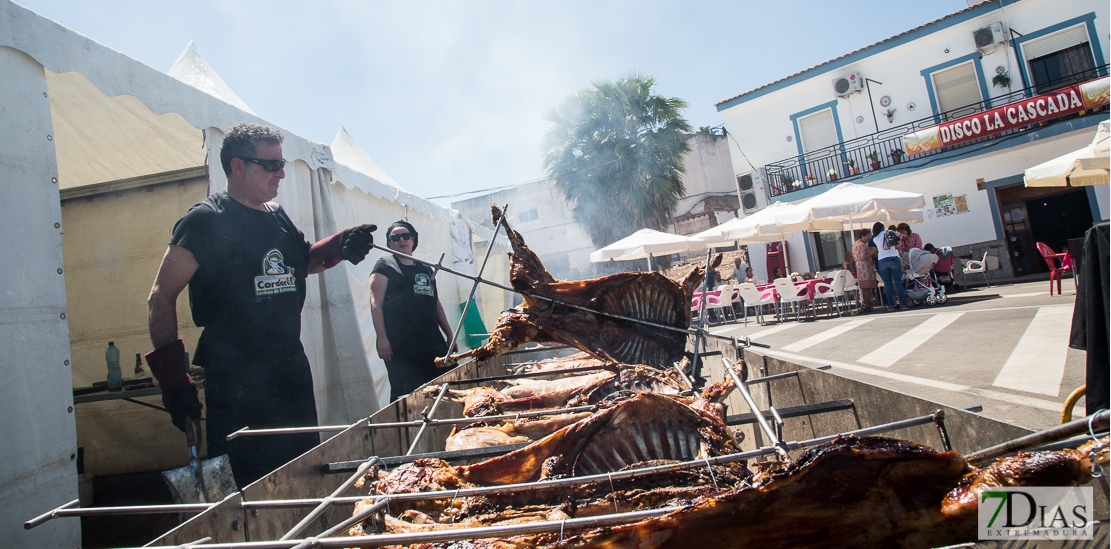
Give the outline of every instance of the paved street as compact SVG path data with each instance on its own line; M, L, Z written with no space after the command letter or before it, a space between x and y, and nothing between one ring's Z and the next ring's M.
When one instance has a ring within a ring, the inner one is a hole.
M820 315L819 320L758 326L751 315L747 328L740 322L711 327L711 333L749 338L772 346L766 353L810 366L831 364L830 372L956 407L983 405L983 415L1033 429L1046 428L1058 424L1062 403L1084 380L1085 352L1067 348L1075 291L1072 279L1063 281L1064 296L1049 296L1047 281L984 288L958 293L945 305L931 307L921 306L903 312L881 312L853 317L830 318ZM1073 414L1083 416L1083 398Z

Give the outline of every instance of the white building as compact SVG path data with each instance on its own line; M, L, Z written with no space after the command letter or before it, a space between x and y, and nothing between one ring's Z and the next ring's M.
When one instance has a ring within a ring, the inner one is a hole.
M1001 112L1012 117L999 132L992 109L1025 103L1025 99L1107 77L1109 4L1092 0L1002 0L985 4L970 0L968 8L718 103L728 131L753 164L739 154L732 155L736 175L752 177L760 201L795 201L819 194L844 181L922 193L927 200L926 221L914 227L926 243L953 246L959 254L981 256L986 251L999 258L999 270L988 274L1000 278L1046 271L1034 243L1045 242L1060 252L1068 239L1080 237L1093 221L1108 218L1108 188L1025 188L1022 177L1024 169L1089 144L1099 121L1108 119L1105 94L1098 106L1063 103L1056 109L1041 104L1027 117L1024 108ZM836 233L798 234L788 245L792 271L819 270L839 266L849 236ZM974 116L978 132L962 142L947 122ZM762 274L763 254L752 253L754 266Z
M521 233L527 243L553 275L564 280L578 280L596 276L588 255L597 248L588 233L573 220L570 206L550 179L509 188L451 203L451 207L467 219L491 230L490 205L496 203L510 206L509 220L513 229ZM669 231L679 234L695 234L736 217L739 204L726 136L700 132L687 137L691 150L684 155L684 176L685 195L679 202Z
M489 229L493 229L490 213L491 204L509 205L508 218L511 228L521 233L527 244L539 257L549 271L560 280L578 280L593 277L593 267L588 256L594 249L590 236L573 220L570 209L562 196L555 188L550 180L542 180L451 203L451 208L457 210L463 217ZM505 243L504 234L498 237L500 242Z
M686 196L679 201L674 217L672 231L678 234L689 235L704 231L736 217L740 207L726 135L699 132L688 136L687 142L692 149L684 155L684 167L683 182Z

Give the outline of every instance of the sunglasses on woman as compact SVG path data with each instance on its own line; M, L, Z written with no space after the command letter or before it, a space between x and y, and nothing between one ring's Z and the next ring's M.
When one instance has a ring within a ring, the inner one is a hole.
M398 234L394 234L389 237L390 241L396 243L402 240L409 241L411 238L411 233L400 233Z
M283 159L274 160L272 159L262 159L246 157L236 157L246 162L256 164L260 166L268 172L273 173L283 169L287 161Z

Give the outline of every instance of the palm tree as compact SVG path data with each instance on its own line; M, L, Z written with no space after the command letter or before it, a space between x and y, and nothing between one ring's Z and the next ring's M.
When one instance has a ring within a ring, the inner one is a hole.
M692 128L679 112L688 104L679 98L669 98L653 93L655 77L642 77L635 74L618 80L598 82L565 99L561 105L548 113L547 119L554 124L547 136L545 166L556 187L571 203L573 219L590 235L595 246L603 247L642 228L666 229L685 190L682 181L684 153L690 150L685 138Z

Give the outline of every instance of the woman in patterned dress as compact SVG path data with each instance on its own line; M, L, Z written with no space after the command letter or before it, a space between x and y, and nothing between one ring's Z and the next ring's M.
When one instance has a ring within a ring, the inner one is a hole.
M858 230L857 238L852 247L852 254L856 264L856 276L861 293L862 309L866 312L871 310L870 306L873 301L874 294L878 287L877 275L875 270L872 250L867 244L871 236L871 231L867 229Z

